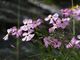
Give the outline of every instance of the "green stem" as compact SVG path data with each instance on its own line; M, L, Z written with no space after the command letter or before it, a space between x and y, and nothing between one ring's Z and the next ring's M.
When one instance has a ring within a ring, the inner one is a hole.
M16 51L17 49L16 56L16 60L19 60L19 38L17 38L16 45ZM18 13L17 22L17 26L19 30L19 22L20 12L19 8L20 9L19 3L20 5L20 0L18 0L18 9L17 7L18 11L17 9Z
M75 19L74 21L72 17L73 23L73 37L75 34ZM72 10L74 5L73 3L73 0L71 0L72 4Z
M73 37L75 34L75 19L74 21L72 17L73 27ZM71 50L69 50L65 56L64 59L66 59L69 54L70 54ZM73 5L73 0L71 0L72 8L73 10L74 3ZM73 49L72 48L72 50L73 50Z
M19 60L19 39L17 39L16 48L17 52L16 53L16 60Z

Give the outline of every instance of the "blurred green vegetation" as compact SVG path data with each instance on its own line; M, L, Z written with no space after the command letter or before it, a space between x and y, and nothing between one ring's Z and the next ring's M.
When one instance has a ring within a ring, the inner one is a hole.
M54 4L60 7L64 8L71 7L71 3L72 5L71 0L41 0L45 2L43 3L50 4L48 5ZM80 0L73 0L73 2L74 6L79 5L80 5Z
M54 0L44 0L44 2L48 4L52 4Z

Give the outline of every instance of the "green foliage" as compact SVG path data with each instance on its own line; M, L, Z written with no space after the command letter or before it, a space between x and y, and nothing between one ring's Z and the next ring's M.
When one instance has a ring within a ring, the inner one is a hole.
M53 0L44 0L44 2L48 4L52 4L53 2Z

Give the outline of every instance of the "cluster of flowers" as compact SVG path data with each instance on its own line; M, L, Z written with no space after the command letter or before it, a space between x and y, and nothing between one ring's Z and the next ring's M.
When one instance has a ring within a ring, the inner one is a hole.
M49 21L49 24L52 24L52 27L50 28L49 29L50 34L52 31L53 33L56 28L60 28L64 29L67 25L69 25L70 18L68 17L60 18L58 13L53 14L55 15L50 15L44 19L46 20L44 21Z
M24 25L17 29L16 27L13 27L9 29L7 29L7 35L2 39L7 40L8 40L8 36L10 35L18 37L16 38L21 37L22 39L22 41L29 41L33 38L35 34L33 33L35 28L41 24L41 20L39 19L36 21L31 20L33 19L26 19L22 21L24 22L23 23Z
M53 26L49 28L49 33L54 32L54 30L60 28L65 29L66 27L67 26L68 26L71 19L70 16L72 16L78 20L79 22L80 18L80 8L78 5L76 8L72 9L62 9L60 10L61 14L61 15L57 13L52 14L45 18L44 20L50 22L48 23L52 25ZM33 39L31 38L33 38L35 34L34 33L35 28L39 26L39 24L40 26L42 22L41 19L36 20L38 21L34 21L31 19L24 19L23 22L23 26L19 26L21 27L17 29L16 27L13 27L7 30L7 32L8 34L2 39L7 40L8 40L8 36L10 35L18 37L16 38L21 37L22 39L22 41L29 41ZM49 45L55 48L57 48L61 47L61 43L62 45L61 41L52 37L48 36L49 37L44 37L43 39L46 49ZM78 35L79 40L78 38L77 40L74 36L68 44L66 44L66 48L69 48L76 47L80 48L80 42L79 38L80 40L80 35Z
M72 16L78 21L80 21L80 6L77 6L71 9L65 8L67 9L62 9L60 10L63 16L64 15L66 17Z

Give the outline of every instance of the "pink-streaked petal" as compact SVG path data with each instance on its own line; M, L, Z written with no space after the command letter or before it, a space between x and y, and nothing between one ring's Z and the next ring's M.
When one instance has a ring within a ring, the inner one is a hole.
M72 48L74 45L70 43L66 45L66 48Z
M73 35L73 37L69 43L69 44L66 45L66 48L71 48L80 42L80 41L76 40L76 39Z

